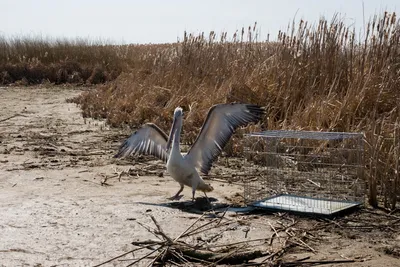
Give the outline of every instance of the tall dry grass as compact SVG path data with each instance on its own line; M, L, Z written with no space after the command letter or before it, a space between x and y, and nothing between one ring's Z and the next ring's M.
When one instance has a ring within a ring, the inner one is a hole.
M86 83L93 84L104 83L108 81L113 80L120 74L122 70L127 70L127 66L132 63L130 59L136 59L137 55L129 53L133 50L126 46L111 45L101 41L92 41L85 39L56 39L24 36L20 37L10 37L0 36L0 84L10 84L14 83L26 85L44 83L53 83L58 84L67 83L82 84Z

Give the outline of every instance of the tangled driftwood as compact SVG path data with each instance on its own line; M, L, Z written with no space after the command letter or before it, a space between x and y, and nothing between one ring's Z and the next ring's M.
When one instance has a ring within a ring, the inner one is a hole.
M213 266L221 264L248 266L310 266L317 264L330 264L348 262L352 262L352 260L331 261L306 261L309 257L291 262L282 262L281 258L286 252L295 247L312 252L316 251L306 243L307 239L312 238L310 234L294 227L298 223L293 219L285 223L281 222L277 226L270 225L273 234L269 237L224 244L217 244L213 241L217 240L227 229L231 228L238 223L238 220L226 218L224 213L220 216L214 214L213 218L201 224L201 220L207 220L205 215L211 215L208 213L204 213L184 231L176 237L172 238L166 234L154 216L150 215L151 220L154 224L155 228L146 225L138 221L135 221L149 232L155 236L158 240L151 240L135 241L131 243L135 248L123 254L108 260L95 266L100 266L123 258L136 252L141 251L140 257L122 260L128 262L127 266L131 266L139 264L142 266L163 266L167 265L188 266L198 265ZM271 244L278 241L281 245L278 249L273 250ZM202 234L207 236L205 239L200 236ZM195 242L187 242L186 240L195 240Z

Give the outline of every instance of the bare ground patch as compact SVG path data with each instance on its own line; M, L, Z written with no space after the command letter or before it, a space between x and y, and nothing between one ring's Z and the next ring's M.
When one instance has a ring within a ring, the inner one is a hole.
M179 187L165 172L165 168L156 161L138 160L133 167L129 160L115 162L112 157L120 143L130 132L111 129L101 121L84 120L79 109L75 104L67 103L65 99L77 96L82 90L59 88L0 88L2 110L0 117L0 255L2 266L92 266L132 250L134 246L130 243L155 237L141 225L152 225L151 214L171 239L177 237L200 217L201 210L189 204L190 190L185 188L183 200L178 203L167 200ZM377 210L365 209L341 218L331 220L300 217L287 214L246 214L227 212L224 217L232 222L232 227L226 229L214 240L209 240L218 230L202 233L193 240L184 240L190 244L207 241L207 245L212 248L218 245L260 239L265 239L255 248L268 254L254 261L260 262L270 255L274 264L286 262L287 266L297 266L305 262L318 262L338 260L354 260L353 263L331 263L324 266L399 266L400 218L399 213L385 214ZM239 185L212 181L215 191L210 195L214 200L213 204L220 207L241 204L242 189ZM134 261L129 253L130 257L113 260L105 266L126 266ZM213 174L230 172L226 167L217 166ZM205 216L200 223L207 223L214 218ZM136 253L135 258L143 254Z

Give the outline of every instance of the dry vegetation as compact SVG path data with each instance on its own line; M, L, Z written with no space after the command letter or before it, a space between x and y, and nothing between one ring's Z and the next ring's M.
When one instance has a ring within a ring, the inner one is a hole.
M183 40L175 44L161 45L121 46L93 45L86 42L48 42L41 40L0 40L1 83L8 83L24 79L31 83L40 82L44 79L57 83L68 82L76 71L81 82L95 83L113 80L103 86L85 93L75 101L81 105L84 116L104 118L113 126L129 125L135 127L147 121L156 122L166 130L170 124L173 110L178 104L192 111L187 114L184 127L189 141L196 135L206 112L212 104L231 101L249 102L267 107L268 113L263 124L269 129L302 129L311 130L364 132L366 136L366 153L365 162L370 204L377 206L380 200L385 207L395 209L400 190L399 167L400 144L400 22L394 13L386 13L371 19L359 35L336 17L329 21L322 19L314 26L304 21L291 24L286 33L281 31L276 42L258 41L256 26L236 32L231 39L225 32L218 36L213 32L196 36L185 33ZM92 79L100 72L102 79Z
M47 83L60 84L68 83L77 84L98 84L113 80L119 76L122 71L128 71L130 67L141 63L155 48L142 45L111 45L101 41L91 41L84 39L69 40L67 39L53 39L38 37L34 38L30 37L25 37L7 38L0 35L0 84L8 84L27 85Z

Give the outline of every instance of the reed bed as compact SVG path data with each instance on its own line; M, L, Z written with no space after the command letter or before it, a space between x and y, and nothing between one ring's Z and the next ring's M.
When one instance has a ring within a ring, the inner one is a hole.
M115 79L120 75L122 71L129 71L130 67L142 62L150 54L155 53L162 45L151 46L139 45L113 45L108 42L100 40L94 41L78 38L74 40L66 39L55 39L39 37L22 36L18 37L10 37L0 36L0 84L30 85L47 83L54 84L101 84Z
M35 50L26 44L26 58L35 59L49 68L56 61L65 62L79 62L80 66L99 66L108 73L115 71L115 75L106 76L109 83L84 93L73 101L79 103L86 117L104 118L112 125L137 127L145 122L155 122L167 131L171 122L173 109L180 104L187 112L184 127L185 141L191 142L197 134L207 111L211 105L222 102L249 102L267 107L267 114L261 126L252 126L252 131L260 127L271 129L283 129L364 132L366 137L365 148L366 179L370 204L374 206L381 204L385 207L394 209L399 198L400 114L400 22L395 13L386 12L370 19L359 34L336 16L329 21L322 18L315 25L303 20L291 23L286 32L280 32L275 41L259 41L256 25L242 29L230 36L226 33L217 34L213 32L196 35L185 33L181 41L173 44L130 46L96 46L97 57L85 57L85 47L89 50L92 46L78 43L79 49L73 50L74 44L69 44L69 49L62 50L62 44L52 44L53 51L65 51L62 59L56 57L63 53L52 52L53 61L45 61L44 56L51 49L39 42L41 49ZM26 62L20 58L22 49L13 53L12 65ZM0 47L10 53L14 49L0 40ZM240 146L230 147L230 154L240 153ZM5 55L0 55L2 63Z

